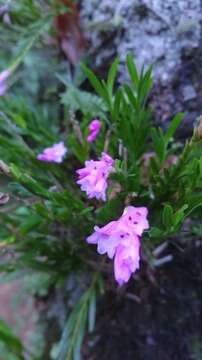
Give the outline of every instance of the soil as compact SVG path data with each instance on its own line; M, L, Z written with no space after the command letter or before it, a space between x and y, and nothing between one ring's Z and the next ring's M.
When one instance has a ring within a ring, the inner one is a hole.
M87 337L83 350L83 360L123 360L202 360L202 301L202 243L198 240L187 245L185 250L174 249L174 258L172 262L165 265L155 273L156 282L150 283L147 278L144 282L135 281L131 281L127 290L126 288L121 295L118 290L118 296L111 292L107 292L98 305L98 309L96 327L93 335Z

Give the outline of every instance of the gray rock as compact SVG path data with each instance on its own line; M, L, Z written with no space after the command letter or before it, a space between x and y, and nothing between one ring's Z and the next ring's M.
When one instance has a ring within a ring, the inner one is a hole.
M196 98L197 95L195 90L193 86L191 85L185 85L182 90L182 93L184 101L188 101Z
M87 34L91 44L89 51L94 57L95 61L95 65L99 68L103 64L110 63L113 55L118 55L121 61L120 68L120 78L125 80L126 76L124 65L125 56L128 51L132 52L136 61L138 68L143 64L148 65L154 63L154 80L165 84L172 79L181 62L181 52L185 49L191 50L197 47L199 43L200 31L199 21L200 7L200 0L130 0L81 0L81 18L85 28L89 28ZM106 44L106 36L110 37L110 41Z
M202 55L200 33L200 27L202 22L200 4L200 0L85 0L81 0L81 19L89 40L90 67L94 69L101 76L105 77L107 70L115 56L119 55L120 61L118 79L122 81L128 80L125 68L125 57L127 52L131 52L139 69L143 64L147 66L153 64L154 87L151 96L151 104L154 109L154 121L158 124L162 124L166 126L174 114L180 111L186 112L188 121L183 124L179 135L189 136L192 131L194 119L202 105L201 96L202 91L201 78L202 74L201 67Z

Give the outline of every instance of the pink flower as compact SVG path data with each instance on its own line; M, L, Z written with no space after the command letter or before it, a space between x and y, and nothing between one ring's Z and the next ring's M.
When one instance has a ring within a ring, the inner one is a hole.
M56 144L55 144L51 147L44 149L42 153L37 156L37 159L41 161L49 162L53 162L60 163L63 161L63 157L64 157L67 151L66 147L64 146L64 142L62 141Z
M101 124L99 120L97 119L96 119L92 121L88 127L89 133L89 135L87 137L87 141L91 143L92 142L93 142L100 130Z
M114 171L114 166L113 168L114 161L109 155L103 152L101 157L99 161L90 160L85 162L85 167L76 171L79 176L79 181L78 179L77 184L81 185L81 190L86 192L89 199L94 197L101 200L106 201L107 178L110 173Z
M124 222L125 226L127 226L133 229L134 232L139 236L141 236L144 230L148 229L149 227L149 225L147 219L148 212L147 208L143 207L137 207L137 208L133 206L129 206L125 208L125 209L122 216L122 221Z
M130 277L139 267L139 263L140 257L139 253L140 249L140 243L139 236L142 235L143 231L149 228L149 225L147 219L148 210L144 207L127 206L125 209L121 217L117 220L111 222L105 226L100 228L97 226L94 227L95 232L87 238L87 242L91 244L97 244L97 250L99 254L107 254L111 260L115 255L114 266L114 272L116 280L120 285L128 281Z
M10 71L9 69L7 69L3 70L0 74L0 96L3 96L5 93L7 89L6 82L7 78L9 77L11 72Z
M131 276L135 271L139 269L140 255L140 241L137 235L133 234L133 238L132 236L128 245L129 246L119 245L116 251L114 263L114 272L115 278L119 285L121 285L124 283L128 282Z

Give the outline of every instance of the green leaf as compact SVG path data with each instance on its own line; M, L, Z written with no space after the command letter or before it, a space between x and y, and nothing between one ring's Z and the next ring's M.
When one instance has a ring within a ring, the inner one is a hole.
M76 111L81 111L85 114L90 114L91 117L96 116L103 116L103 113L107 110L105 105L102 99L101 98L86 91L80 90L74 87L75 86L71 86L67 88L66 92L62 94L61 98L61 102L69 107L71 110Z
M35 195L42 196L45 198L49 198L50 196L49 191L48 191L43 187L40 185L38 181L33 178L29 175L21 172L19 168L14 164L11 164L10 169L11 173L16 180L20 183L27 189L31 192L35 194Z
M105 92L103 86L96 76L94 74L87 66L82 63L81 66L81 67L91 84L95 90L99 95L102 98L106 100L106 97Z
M192 228L192 232L193 234L201 237L202 235L202 225L198 225L200 226L195 226Z
M156 158L151 158L149 163L150 167L151 174L152 176L160 174L159 173L159 166Z
M166 133L164 136L165 143L168 144L171 139L175 133L177 128L180 124L184 116L184 113L178 113L173 119L170 123Z
M176 227L178 226L183 222L186 215L185 214L185 210L188 209L188 205L186 204L182 206L174 215L174 226Z
M15 164L13 164L10 166L10 170L12 174L16 179L17 181L19 179L21 175L21 171L19 169Z
M92 332L94 329L95 324L96 310L96 293L97 292L93 291L92 292L89 303L88 318L88 326L89 332Z
M35 42L41 35L44 31L47 31L51 23L52 18L52 14L47 14L47 15L31 24L24 32L15 50L16 54L16 58L14 59L9 67L10 69L14 70L21 62L27 54L30 49L31 49Z
M97 273L93 278L90 287L87 289L76 303L66 323L58 349L58 355L57 360L80 360L80 351L84 335L84 332L88 317L89 323L89 328L93 330L95 319L95 311L96 303L95 305L96 297L95 293L97 286Z
M79 360L80 350L81 344L83 339L85 322L86 322L87 312L88 294L87 290L82 296L76 304L66 323L62 336L59 346L58 355L57 360L74 360L72 359Z
M138 110L139 110L138 103L136 98L135 95L132 90L128 85L129 84L124 84L124 90L128 98L128 99L133 107Z
M26 219L24 219L23 223L20 225L19 230L22 235L26 235L27 234L34 229L36 229L41 222L42 221L41 217L36 214L30 214L30 216Z
M38 203L33 204L33 209L35 209L38 214L46 219L50 220L48 219L50 219L50 215L49 211L46 207L45 205L40 202L36 202Z
M192 196L188 197L187 201L188 203L188 211L186 212L186 216L190 216L190 214L200 207L202 207L202 192L200 192L192 194Z
M118 118L121 106L122 94L122 90L120 89L118 89L115 94L112 113L112 118L115 122Z
M110 97L112 97L113 90L115 78L117 73L117 68L119 63L119 59L117 57L113 62L109 70L108 75L107 82L107 86Z
M26 122L25 121L21 115L20 114L16 114L12 113L10 114L12 118L15 122L17 126L18 126L24 130L27 128Z
M53 204L55 204L62 208L63 204L66 208L68 206L69 209L75 209L79 211L81 211L84 209L84 205L80 198L76 196L76 195L73 191L71 192L67 190L63 190L65 191L57 192L51 192L50 194L50 198L53 202Z
M9 245L15 242L16 241L16 237L12 235L9 236L5 238L1 239L0 240L0 244L1 246L5 245Z
M131 54L130 52L128 55L127 53L126 59L126 63L129 75L130 75L130 78L133 85L137 92L139 84L139 78L137 70Z
M151 133L152 141L155 152L159 159L161 163L162 163L165 158L165 144L163 134L161 129L160 128L158 132L157 129L153 127L152 129L151 127Z
M161 229L160 231L160 229L156 227L152 227L149 231L149 236L152 238L161 238L163 233Z
M122 207L122 200L119 195L117 197L105 203L106 204L99 208L98 207L95 213L97 218L100 223L104 223L110 219L117 217L117 214L120 214Z
M166 204L164 207L162 215L162 222L166 229L168 229L172 228L174 221L173 209L172 208L169 204Z
M87 159L88 151L86 150L84 146L80 144L80 143L74 134L69 134L67 138L67 140L68 148L71 149L72 152L75 156L80 162L82 165Z
M10 351L19 356L22 356L22 352L23 348L21 343L19 339L14 335L13 334L9 327L7 326L3 320L0 320L0 340L3 341Z
M146 73L143 76L143 71L142 69L142 74L139 82L138 95L139 101L142 102L145 100L149 93L152 83L152 76L151 78L152 70L152 66L150 66Z
M86 312L83 312L81 316L80 325L77 337L73 351L73 360L80 360L80 356L82 343L83 342L85 327L86 323L86 319L87 315ZM67 355L67 360L71 360L71 357Z
M117 159L115 159L115 164L114 164L116 172L122 172L122 165L121 160Z

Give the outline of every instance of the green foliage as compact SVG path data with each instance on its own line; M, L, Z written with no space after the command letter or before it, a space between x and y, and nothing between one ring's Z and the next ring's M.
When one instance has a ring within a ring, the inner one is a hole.
M103 102L98 96L90 94L89 92L80 90L77 88L73 86L69 86L66 92L62 95L62 99L61 100L63 104L73 111L82 111L83 114L86 115L93 117L99 116L103 116L104 114L105 107Z
M64 329L60 343L59 343L57 351L58 351L57 359L60 360L66 359L65 360L80 360L80 351L83 340L85 329L88 322L89 333L93 331L95 323L96 309L96 295L97 287L99 286L98 275L96 274L92 281L90 286L83 294L74 306L73 310L69 316Z
M22 358L23 354L23 347L19 339L14 335L10 329L5 323L3 320L0 320L0 344L4 344L5 346L8 350L10 354L10 355L7 356L13 356L12 358L15 360L19 360Z

